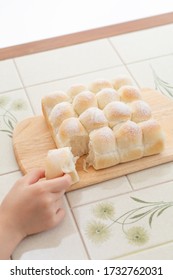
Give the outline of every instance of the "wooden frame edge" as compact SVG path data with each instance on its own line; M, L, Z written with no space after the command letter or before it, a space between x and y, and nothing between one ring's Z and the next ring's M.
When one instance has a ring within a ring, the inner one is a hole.
M88 30L83 31L71 34L61 36L42 40L10 47L0 49L0 60L3 60L22 56L36 53L55 49L72 45L105 38L123 34L136 31L168 24L173 23L173 12L160 15L149 17L127 22L111 25L94 29Z

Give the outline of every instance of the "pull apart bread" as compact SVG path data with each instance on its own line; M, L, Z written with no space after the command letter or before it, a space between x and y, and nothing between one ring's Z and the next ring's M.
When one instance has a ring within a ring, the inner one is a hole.
M96 170L105 168L144 157L160 153L164 147L164 134L158 122L152 118L152 113L148 104L142 100L140 89L132 85L132 81L125 77L118 77L112 81L102 80L95 81L87 87L81 84L77 84L70 87L66 92L58 91L52 94L45 96L42 100L42 111L57 148L49 152L46 160L46 174L47 178L51 178L59 176L65 173L69 173L72 177L72 183L76 183L79 179L75 166L76 160L81 156L86 155L85 162L88 166L92 166Z

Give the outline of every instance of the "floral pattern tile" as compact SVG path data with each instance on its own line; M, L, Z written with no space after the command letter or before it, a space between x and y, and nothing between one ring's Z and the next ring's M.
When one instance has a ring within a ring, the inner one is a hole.
M33 115L33 113L28 100L27 98L24 90L19 90L4 94L0 94L0 140L1 146L4 149L0 149L0 158L4 158L0 162L0 174L1 174L13 171L18 169L18 166L15 159L13 151L12 142L13 131L17 123L25 118L29 117Z
M173 55L167 55L167 56L156 58L151 58L151 59L140 62L129 64L127 64L127 67L140 87L145 87L156 88L161 91L161 92L166 93L166 91L170 89L172 93L173 79L172 71L173 65ZM173 53L173 49L172 47L172 51Z
M173 241L172 231L173 223L171 218L173 209L173 200L171 199L173 192L173 182L171 182L166 184L153 187L149 189L136 192L105 200L99 202L73 209L76 220L91 259L110 259L122 257L123 255L130 254L170 241Z

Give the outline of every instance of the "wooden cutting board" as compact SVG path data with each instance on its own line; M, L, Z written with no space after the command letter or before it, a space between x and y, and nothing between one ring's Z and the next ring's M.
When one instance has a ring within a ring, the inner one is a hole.
M80 177L80 181L71 187L70 191L84 187L114 178L124 175L168 162L173 161L173 100L156 91L149 89L142 89L142 98L149 104L152 110L154 118L159 121L165 133L166 137L165 149L161 154L142 158L137 160L125 163L119 164L115 166L97 171L90 167L87 172L83 170L83 157L77 163L77 169ZM24 174L33 169L33 168L44 167L45 160L48 150L56 148L42 115L26 119L17 125L14 131L13 138L13 145L16 158L20 168L23 173Z

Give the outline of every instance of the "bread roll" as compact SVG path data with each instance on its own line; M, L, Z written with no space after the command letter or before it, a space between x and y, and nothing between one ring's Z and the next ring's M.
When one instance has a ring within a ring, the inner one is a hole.
M114 79L112 81L113 88L116 90L120 89L122 86L127 85L131 85L133 84L131 79L129 77L125 76L119 76Z
M89 89L90 90L95 93L99 92L101 89L106 88L113 88L112 84L108 81L104 79L99 79L95 81L90 84Z
M106 105L106 106L103 110L104 114L108 121L108 123L111 128L115 126L116 124L130 120L131 116L131 113L130 109L128 105L120 101L115 101Z
M119 156L117 150L114 134L112 130L108 127L103 127L98 129L91 131L89 135L90 139L89 144L89 154L86 159L86 161L88 164L93 166L96 170L106 168L115 165L119 163Z
M71 117L76 117L76 114L72 106L73 105L68 102L62 102L58 104L52 109L52 110L49 116L49 120L55 135L57 134L59 126L60 126L63 121L64 120Z
M108 126L108 124L107 120L104 115L103 111L97 108L93 107L92 107L83 112L79 117L79 119L83 126L84 126L88 133L95 129L97 129L101 127Z
M145 101L141 100L136 100L129 104L129 105L131 109L131 120L137 123L140 122L145 121L151 118L151 110L149 106Z
M143 136L144 152L144 156L147 156L157 154L162 152L164 148L164 134L159 123L155 120L154 119L150 119L150 120L143 122L139 123L139 125L142 131Z
M79 115L87 109L91 107L97 107L97 99L94 93L93 93L89 91L84 91L80 93L76 96L75 97L72 104L73 104L73 107L76 113Z
M47 119L51 111L54 107L57 104L64 101L68 101L70 100L68 95L65 92L61 91L56 91L58 92L54 92L48 95L43 97L41 101L42 106L42 110L44 115L46 118Z
M59 128L56 138L57 147L71 147L71 152L72 150L73 155L77 156L81 156L87 153L88 151L88 147L89 137L87 132L83 126L80 122L78 118L72 117L63 121Z
M140 127L134 122L130 121L128 121L123 124L117 129L118 128L113 129L115 136L117 144L119 154L120 158L120 162L125 162L141 158L143 155L143 150L144 150L143 146L142 135L142 131Z
M72 180L72 184L74 184L79 181L79 177L75 166L77 158L72 155L70 147L65 147L65 148L49 150L46 158L45 165L45 173L46 179L50 179L62 176L64 174L68 174L71 176Z
M67 94L70 98L70 100L73 100L75 96L79 94L81 92L87 90L86 86L82 84L73 84L75 85L70 86L67 91Z
M100 109L104 109L105 106L109 103L115 101L119 101L120 99L119 95L118 95L117 91L111 88L105 88L101 90L96 94L98 106Z
M136 87L128 85L124 85L126 86L122 86L118 91L119 96L120 94L120 100L126 103L127 103L137 100L142 99L140 90Z

